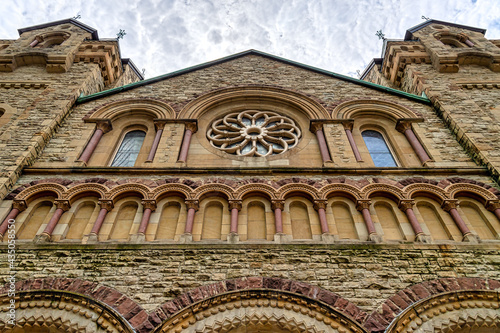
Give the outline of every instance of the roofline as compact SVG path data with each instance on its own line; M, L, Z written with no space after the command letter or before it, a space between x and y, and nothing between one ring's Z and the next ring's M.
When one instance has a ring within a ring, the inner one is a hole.
M138 82L107 90L86 96L80 96L75 103L80 104L124 91L130 90L139 87L188 73L249 55L257 55L298 67L329 76L345 81L360 85L377 90L389 93L417 101L422 103L431 104L430 99L383 86L353 78L345 75L339 74L283 58L252 49L190 67L152 78Z
M444 21L430 19L407 30L405 36L404 40L407 41L412 39L412 34L417 31L431 24L441 24L459 28L467 29L473 31L482 33L483 35L486 33L486 29L485 29L458 24Z
M383 61L383 58L373 58L370 62L366 67L360 76L359 80L364 80L364 79L375 65L381 65Z
M144 76L142 74L131 59L129 58L122 58L121 61L122 61L122 65L129 65L130 67L139 78L141 81L144 80Z
M92 39L95 40L99 40L97 30L76 20L72 18L68 19L50 22L34 26L18 29L18 31L19 35L20 35L25 32L41 29L49 27L56 25L65 24L69 24L67 23L73 24L82 29L92 34Z

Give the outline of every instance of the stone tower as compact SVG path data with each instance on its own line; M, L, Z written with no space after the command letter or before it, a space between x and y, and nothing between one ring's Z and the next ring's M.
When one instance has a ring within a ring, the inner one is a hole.
M71 19L19 30L21 38L0 43L0 131L2 183L0 214L1 277L6 284L0 291L0 331L13 332L287 332L495 332L500 326L499 299L500 204L498 186L498 58L498 42L484 39L485 30L432 20L408 30L404 41L386 40L382 58L375 59L358 80L257 51L251 50L143 81L131 62L120 58L117 40L100 40L95 30Z

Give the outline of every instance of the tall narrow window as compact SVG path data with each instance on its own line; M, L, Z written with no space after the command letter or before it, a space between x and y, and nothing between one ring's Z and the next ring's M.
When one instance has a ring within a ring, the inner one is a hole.
M395 160L392 155L387 144L384 139L381 133L372 130L368 130L361 133L374 164L377 167L397 167Z
M124 138L116 154L111 166L116 167L133 167L139 154L141 148L146 134L145 132L139 130L135 130L127 133Z

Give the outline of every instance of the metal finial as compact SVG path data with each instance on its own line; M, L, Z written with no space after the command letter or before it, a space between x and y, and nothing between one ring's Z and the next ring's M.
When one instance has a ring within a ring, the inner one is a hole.
M421 19L428 20L429 20L431 19L427 17L423 15L422 14Z
M145 76L146 69L144 67L142 70L142 76Z
M77 20L81 18L81 15L78 13L77 15L72 18L76 20Z
M358 76L359 79L361 77L361 73L359 69L357 70L356 71L356 72Z
M125 30L121 29L120 30L118 34L117 32L117 39L123 39L123 38L126 34Z
M382 30L378 30L375 35L379 37L379 39L385 40L385 34L382 33Z

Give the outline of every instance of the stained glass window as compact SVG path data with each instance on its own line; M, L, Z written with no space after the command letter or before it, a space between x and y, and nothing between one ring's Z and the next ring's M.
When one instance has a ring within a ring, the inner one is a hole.
M372 130L368 130L361 133L373 161L376 167L398 167L381 133Z
M116 167L133 167L135 164L138 155L142 146L146 133L140 130L136 130L127 133L124 138L112 163L111 166Z

